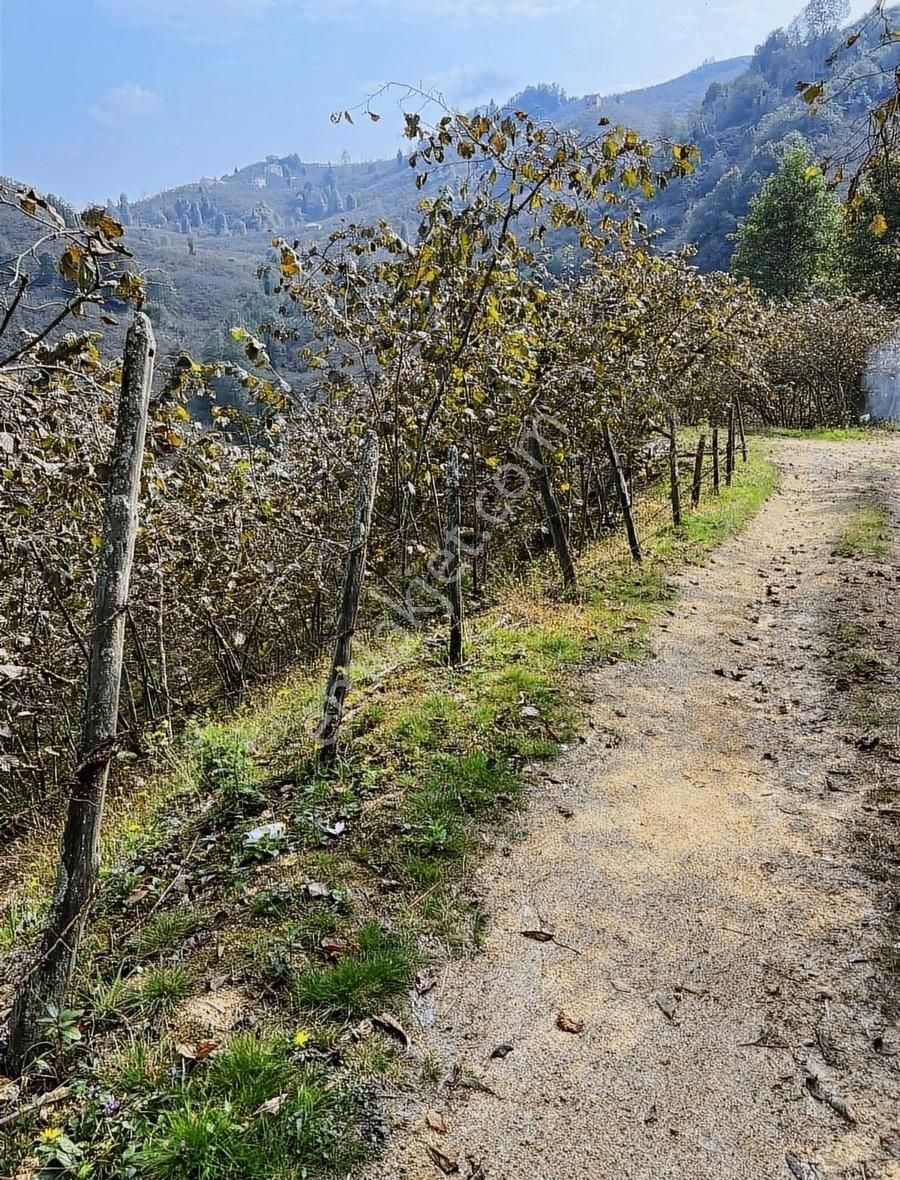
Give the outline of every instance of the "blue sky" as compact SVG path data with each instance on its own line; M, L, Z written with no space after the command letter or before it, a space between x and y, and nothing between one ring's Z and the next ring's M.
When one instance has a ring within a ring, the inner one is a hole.
M214 0L0 0L0 172L83 204L125 191L132 197L207 175L218 175L271 154L297 152L308 160L337 159L345 149L357 160L395 151L400 117L384 102L380 124L332 127L329 113L357 103L380 82L391 79L439 87L450 102L466 107L495 96L500 101L531 82L558 82L571 93L610 92L670 79L712 57L720 59L751 51L770 29L789 21L803 0Z

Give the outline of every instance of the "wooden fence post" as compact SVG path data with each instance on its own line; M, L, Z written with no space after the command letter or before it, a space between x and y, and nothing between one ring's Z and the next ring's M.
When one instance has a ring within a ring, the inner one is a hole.
M742 455L742 459L744 463L748 463L748 449L746 437L742 404L741 399L736 399L737 421L739 431Z
M714 494L718 496L720 493L720 459L719 436L719 430L718 426L713 426L712 431L712 449L713 471L713 486Z
M677 421L673 412L668 417L668 449L670 480L670 495L672 510L673 522L676 527L682 526L682 517L680 487L679 483Z
M449 661L452 666L458 666L463 660L463 606L461 572L461 519L459 454L456 446L451 446L448 455L448 519L446 544L448 562L447 573L450 608Z
M95 588L85 704L81 737L62 838L56 887L37 951L16 994L10 1019L6 1071L17 1077L48 1042L41 1023L50 1005L64 1008L99 870L100 838L110 764L116 752L128 602L139 516L141 474L156 346L151 322L145 314L138 312L127 334L115 440L110 455L104 522Z
M540 442L531 419L524 422L525 438L525 447L535 469L539 489L550 528L553 546L562 572L564 584L567 589L575 589L577 580L565 525L555 496L544 460Z
M357 622L377 485L379 464L378 437L372 432L366 438L362 460L348 554L343 580L338 622L319 735L319 761L325 765L333 765L337 757L338 742L348 688L353 640Z
M614 443L613 437L609 425L604 425L604 437L610 462L613 472L620 505L624 518L629 545L632 556L636 562L642 562L642 552L633 517L631 496L628 483L623 472L619 455Z
M706 437L704 433L701 433L695 458L691 500L693 510L699 506L701 498L703 467L706 443Z
M726 485L730 487L732 485L735 468L735 461L736 421L735 408L732 403L728 408L727 431L726 460Z

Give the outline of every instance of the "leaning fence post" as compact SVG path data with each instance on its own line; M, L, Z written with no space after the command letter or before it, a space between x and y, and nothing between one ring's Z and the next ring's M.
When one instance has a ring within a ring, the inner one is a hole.
M85 704L77 766L69 799L61 845L56 888L36 955L16 995L9 1026L6 1071L16 1077L32 1061L46 1041L41 1024L49 1006L64 1007L99 870L100 838L110 764L116 752L128 602L139 516L141 475L156 345L151 322L145 314L137 313L126 337L115 440L110 455L103 530L95 588Z
M620 505L624 518L629 545L632 556L636 562L642 562L642 552L633 517L631 496L628 483L623 472L619 455L614 443L610 428L607 423L604 427L604 437L608 454L614 477Z
M706 443L706 438L705 434L701 433L696 454L694 466L691 501L693 510L699 506L701 497L703 468Z
M347 560L344 574L337 630L319 734L319 759L323 764L332 765L336 760L340 729L343 718L344 704L349 687L349 676L353 639L356 628L378 478L379 452L377 436L370 432L365 442Z
M726 465L726 484L730 487L733 481L735 466L735 449L736 421L735 408L732 403L728 408L727 428Z
M719 430L718 426L713 426L712 431L712 440L711 444L712 448L713 474L713 489L716 496L720 495L720 459L719 436Z
M670 480L670 495L674 525L678 528L682 523L682 518L680 488L679 484L677 423L674 413L669 413L668 418L668 449Z
M578 585L567 533L558 504L554 494L539 440L532 421L527 419L524 425L526 451L534 466L539 489L547 516L554 548L562 572L564 584L567 589L573 589Z
M449 663L455 666L461 664L463 657L463 606L461 572L461 521L459 453L456 445L449 448L447 469L448 489L447 558L448 595L450 606Z
M748 459L748 450L742 405L741 399L736 399L737 421L740 439L743 463L747 463Z

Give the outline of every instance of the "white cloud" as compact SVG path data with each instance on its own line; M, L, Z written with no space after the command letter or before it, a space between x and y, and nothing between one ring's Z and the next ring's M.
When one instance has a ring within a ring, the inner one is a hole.
M162 109L162 100L159 94L148 88L132 82L111 89L102 94L89 109L90 116L97 122L105 126L116 126L136 120L150 117Z
M513 85L509 76L492 67L456 67L430 76L424 80L423 86L426 90L436 92L450 102L461 103L473 103L503 94Z

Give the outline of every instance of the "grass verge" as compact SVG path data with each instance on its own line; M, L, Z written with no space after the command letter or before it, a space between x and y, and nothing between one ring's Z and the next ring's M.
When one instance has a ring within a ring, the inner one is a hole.
M580 707L572 670L583 664L642 659L647 631L658 612L673 600L670 575L705 558L755 512L776 485L774 468L755 450L730 489L704 503L679 529L662 524L664 503L647 502L640 520L646 559L639 568L629 561L618 534L583 555L578 599L560 598L554 569L537 563L526 579L498 588L496 606L471 621L465 667L450 670L427 637L401 635L361 648L346 727L346 753L335 776L320 775L312 755L321 681L301 675L232 718L198 726L169 779L146 790L164 802L138 832L124 810L114 812L106 840L103 879L83 957L78 998L48 1031L48 1051L32 1084L68 1083L70 1096L43 1120L19 1121L0 1149L0 1170L15 1174L30 1158L44 1175L89 1175L97 1180L134 1176L279 1180L347 1174L382 1142L376 1092L387 1080L431 1065L400 1060L404 996L430 989L429 964L478 944L486 919L471 885L471 869L495 835L508 829L525 793L528 763L553 757L576 732Z
M890 522L887 508L879 504L863 505L854 512L840 534L835 551L838 556L862 560L877 560L885 555L890 539Z
M865 815L856 832L863 871L883 887L885 920L880 945L882 996L887 1015L894 1019L900 1011L900 905L900 781L896 772L900 750L900 673L894 639L900 620L889 559L891 545L890 518L885 506L862 505L851 517L840 538L836 553L848 561L843 581L850 591L833 608L830 663L836 707L847 728L847 740L856 757L854 785L867 793Z

